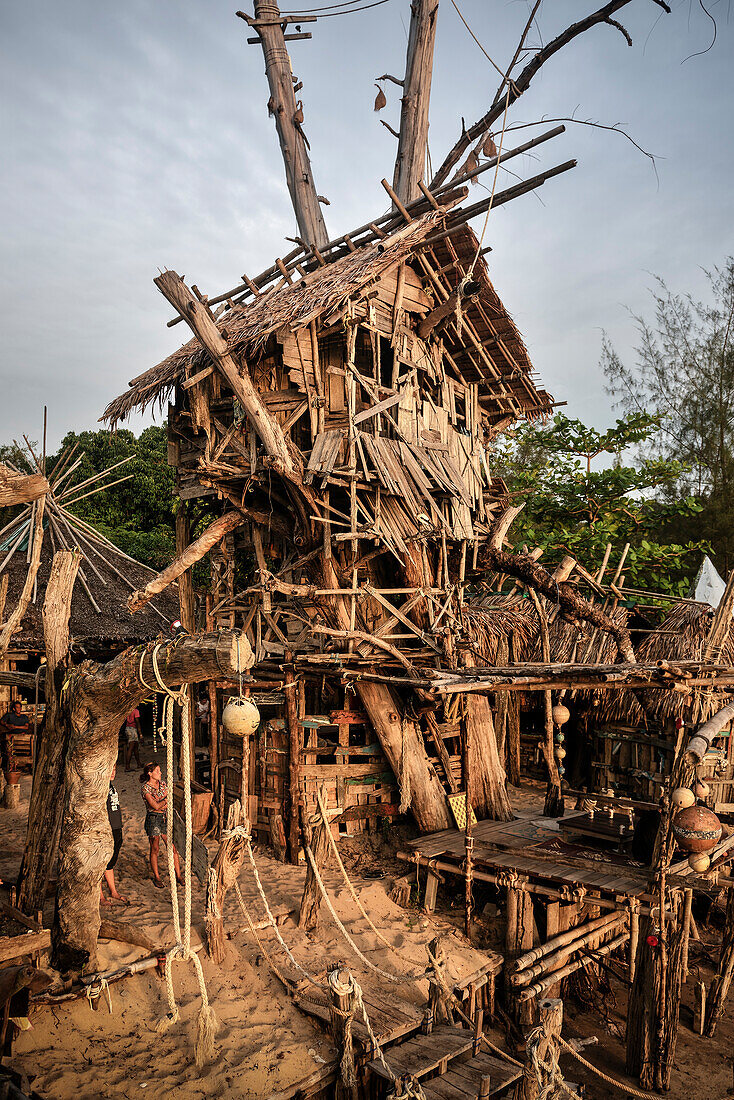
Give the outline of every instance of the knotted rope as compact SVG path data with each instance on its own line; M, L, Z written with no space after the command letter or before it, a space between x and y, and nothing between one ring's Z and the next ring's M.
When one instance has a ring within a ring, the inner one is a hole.
M109 1013L113 1013L111 997L111 993L107 979L101 976L86 986L85 992L90 1008L94 1009L93 1002L100 998L102 994L106 994Z
M184 685L178 693L170 690L161 677L157 659L162 643L158 643L152 651L152 665L157 682L164 695L163 714L166 727L167 779L170 788L174 770L173 731L174 704L178 703L182 709L182 777L184 789L185 827L184 877L184 926L182 935L173 856L173 807L169 805L167 815L168 868L171 893L173 922L176 944L166 955L164 973L169 1011L159 1022L156 1030L162 1033L180 1020L173 987L172 966L174 960L192 961L196 972L202 1003L198 1018L195 1051L195 1064L200 1068L214 1057L215 1049L214 1038L217 1025L214 1013L209 1003L202 966L197 954L191 948L191 904L192 892L191 869L192 833L191 780L189 744L190 733L189 726L188 685Z

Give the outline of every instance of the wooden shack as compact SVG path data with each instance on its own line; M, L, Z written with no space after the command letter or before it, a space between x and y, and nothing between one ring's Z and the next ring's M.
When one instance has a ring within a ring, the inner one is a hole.
M259 799L261 829L272 828L272 815L295 819L299 801L312 806L318 782L326 783L330 812L344 830L410 805L424 829L451 824L446 797L465 789L460 735L471 709L487 700L445 705L373 682L341 685L341 667L424 669L467 663L492 614L480 612L464 618L466 585L506 489L493 472L492 440L517 418L544 416L553 407L550 396L539 388L522 338L491 283L479 240L463 220L452 226L451 209L464 192L453 189L441 203L431 195L344 238L335 246L288 265L276 262L277 284L244 286L214 314L170 271L155 281L195 331L197 337L139 378L104 413L111 428L133 410L168 401L169 454L182 500L209 497L214 515L234 506L243 521L217 543L212 565L210 624L242 626L254 647L263 722L251 763L250 792ZM491 721L482 721L475 752L473 802L479 815L507 812ZM299 726L297 760L292 754L284 707L284 667L295 672ZM236 584L234 562L246 547L254 567L243 587ZM211 748L224 775L237 746L222 741Z

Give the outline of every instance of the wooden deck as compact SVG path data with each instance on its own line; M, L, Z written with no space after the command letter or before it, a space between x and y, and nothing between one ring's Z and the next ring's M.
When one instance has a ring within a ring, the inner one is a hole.
M572 845L565 843L563 852L555 852L547 846L560 841L558 831L548 827L548 820L527 815L510 822L481 821L474 827L474 871L493 873L514 872L525 878L537 880L563 888L584 888L628 897L642 895L647 887L647 877L644 871L610 859L606 853L598 852L598 858L585 858L581 853L589 850L580 848L577 855ZM406 851L397 853L399 858L424 865L434 860L442 861L441 871L451 870L461 875L465 852L463 831L454 828L423 836L406 844Z
M473 1053L475 1039L470 1031L450 1026L438 1026L426 1035L418 1035L390 1049L387 1060L391 1070L398 1077L410 1075L420 1080L425 1097L437 1100L468 1100L478 1097L483 1077L490 1077L489 1096L501 1096L522 1074L522 1070L496 1056L483 1052ZM371 1089L371 1096L382 1097L390 1080L380 1060L374 1059L366 1065L368 1084L370 1076L380 1079Z

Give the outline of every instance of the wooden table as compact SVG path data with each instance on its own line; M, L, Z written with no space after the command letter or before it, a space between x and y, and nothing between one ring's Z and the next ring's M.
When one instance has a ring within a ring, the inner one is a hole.
M584 811L566 816L558 821L559 831L564 838L570 840L580 836L588 837L616 844L618 851L622 854L634 837L634 819L631 819L627 812L614 811L611 817L607 812L596 810L593 815L589 811Z

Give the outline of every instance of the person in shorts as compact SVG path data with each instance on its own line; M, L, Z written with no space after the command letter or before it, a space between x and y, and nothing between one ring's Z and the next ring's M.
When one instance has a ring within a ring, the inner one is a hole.
M126 772L131 771L131 763L134 754L136 761L138 767L142 767L139 752L139 743L142 737L140 721L140 714L139 709L135 708L126 716L124 725L125 745L125 768Z
M117 891L115 880L114 870L123 841L122 815L119 796L114 784L116 772L114 765L111 775L107 800L107 808L108 818L113 838L113 853L104 873L104 877L110 893L110 899L105 898L100 884L100 900L102 904L107 905L114 901L127 905L130 901Z
M157 888L163 889L163 884L160 878L158 864L158 857L161 838L166 843L167 837L168 793L166 784L162 780L160 765L151 762L146 764L140 777L143 801L146 807L145 830L150 842L149 860L154 884ZM179 857L175 844L172 844L172 855L177 883L182 884Z

